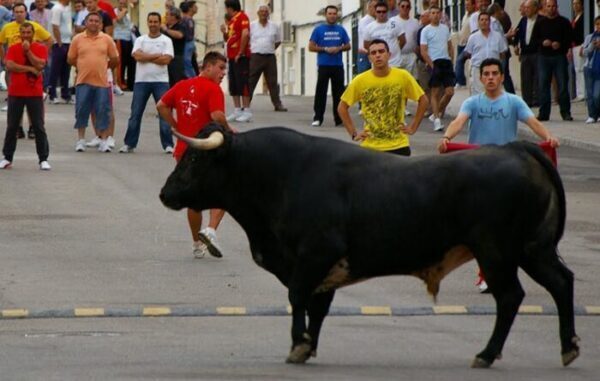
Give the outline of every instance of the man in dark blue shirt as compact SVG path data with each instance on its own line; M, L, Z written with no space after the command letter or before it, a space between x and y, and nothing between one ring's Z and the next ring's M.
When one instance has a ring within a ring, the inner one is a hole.
M338 8L332 5L325 7L326 24L322 24L316 27L313 31L308 45L309 51L317 53L318 76L314 101L314 114L312 126L319 127L323 122L324 114L326 106L328 85L330 80L332 85L333 111L336 126L342 126L342 121L337 112L337 108L342 94L344 90L344 72L342 56L342 51L346 51L350 50L350 41L347 33L343 27L337 24L338 16Z

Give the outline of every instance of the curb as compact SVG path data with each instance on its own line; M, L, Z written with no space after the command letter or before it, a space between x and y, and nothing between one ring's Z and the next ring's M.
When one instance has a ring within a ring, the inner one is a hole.
M595 152L600 152L600 144L593 142L588 142L578 139L571 138L566 136L555 135L559 140L561 145L590 151ZM527 127L519 126L518 131L518 135L537 140L540 138Z
M45 319L68 318L118 318L165 317L222 317L226 316L251 317L266 317L289 316L291 312L291 306L267 307L245 307L225 306L213 308L193 307L139 306L141 307L97 308L45 309L6 309L0 310L0 320L17 319ZM496 308L492 306L439 305L441 306L421 307L362 306L358 307L332 307L328 316L420 316L465 315L496 315ZM532 305L522 305L519 309L519 315L557 316L556 306ZM575 306L575 316L595 316L600 317L600 306Z

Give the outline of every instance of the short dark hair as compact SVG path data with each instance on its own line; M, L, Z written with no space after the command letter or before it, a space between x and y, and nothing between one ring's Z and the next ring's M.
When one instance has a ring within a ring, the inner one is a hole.
M189 2L185 1L183 1L179 6L179 10L180 8L181 12L186 13L189 11L190 7L190 6Z
M95 16L99 18L102 23L102 17L99 12L95 11L92 11L87 14L84 19L84 24L88 20L90 16Z
M379 8L380 7L385 7L386 10L389 10L389 6L388 6L387 2L383 1L378 1L376 5L375 3L375 9Z
M162 23L162 17L160 13L156 12L149 12L147 16L147 21L151 16L155 16L158 17L160 23L161 21Z
M328 10L331 9L335 9L337 13L339 11L338 7L334 5L329 5L327 6L326 6L324 11L326 14Z
M480 77L483 73L484 66L485 67L490 66L494 66L494 65L498 66L500 74L504 75L504 68L502 63L499 59L495 58L488 58L483 60L480 66Z
M23 3L17 3L13 5L13 11L16 7L20 6L24 7L24 8L27 14L28 9L27 11L27 6Z
M490 17L494 14L492 13L488 13L484 11L480 12L478 16L478 21L482 15L488 16L488 18L492 18Z
M600 16L596 16L594 19L594 23L595 23L600 20Z
M241 7L240 2L239 0L225 0L225 6L226 8L230 8L237 12L241 11Z
M227 59L222 53L215 51L211 51L207 53L206 53L203 59L202 64L202 69L204 69L206 65L210 64L214 64L220 61L227 63Z
M384 44L387 52L389 52L390 51L388 43L385 40L381 39L375 39L371 41L369 45L369 49L372 45L377 44Z
M33 31L35 31L33 24L30 23L30 22L24 21L19 27L19 29L29 28Z

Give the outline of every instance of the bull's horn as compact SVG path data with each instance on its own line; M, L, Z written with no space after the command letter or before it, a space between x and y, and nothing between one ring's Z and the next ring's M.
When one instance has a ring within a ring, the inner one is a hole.
M174 129L172 129L172 133L179 139L187 143L191 147L202 150L211 150L217 148L223 144L224 140L224 135L219 131L215 131L209 135L209 137L205 139L193 138L183 135Z

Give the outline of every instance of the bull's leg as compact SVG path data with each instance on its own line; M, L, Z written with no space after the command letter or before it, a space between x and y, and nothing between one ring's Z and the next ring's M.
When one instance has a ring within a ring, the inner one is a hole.
M476 356L472 364L473 368L489 368L495 360L501 358L501 354L503 347L521 303L525 295L517 276L517 266L505 266L484 264L480 263L480 265L492 294L495 299L497 307L497 312L495 326L491 337L485 349Z
M289 286L289 298L292 308L292 348L286 362L291 363L305 363L310 356L312 349L312 338L307 330L306 323L306 315L313 292L317 286L322 280L333 264L321 264L304 259L296 264Z
M521 264L526 273L531 276L534 280L547 289L552 296L556 304L559 316L562 361L564 366L567 366L579 356L578 338L575 332L573 292L574 286L573 287L574 280L573 273L561 262L557 256L554 247L545 252L551 252L551 255L539 255L536 253L530 253Z
M329 308L334 297L335 291L330 291L330 292L314 294L311 299L308 306L309 325L308 330L309 335L311 338L311 356L316 358L320 332L324 319L329 312Z

